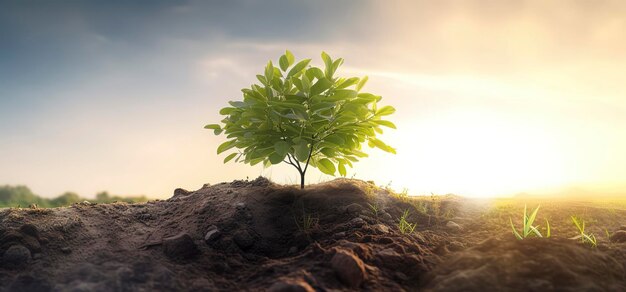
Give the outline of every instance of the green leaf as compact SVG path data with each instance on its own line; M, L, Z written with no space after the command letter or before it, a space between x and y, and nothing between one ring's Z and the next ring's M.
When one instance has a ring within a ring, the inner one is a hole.
M338 164L338 168L339 174L343 177L345 177L347 173L346 168L344 164L345 163L339 162Z
M332 148L331 148L325 147L327 148L323 148L319 151L323 154L328 157L334 157L336 155L336 151Z
M385 106L376 111L376 115L379 116L390 115L394 113L396 111L394 107L390 106Z
M222 115L228 115L232 113L235 109L235 108L230 107L226 107L221 109L220 109L219 113Z
M317 95L329 89L333 84L333 83L324 77L320 79L312 86L310 91L311 95Z
M302 140L297 144L295 145L294 146L296 160L303 162L307 160L309 153L309 148L306 141Z
M517 239L522 240L523 240L523 238L517 231L514 226L511 217L510 219L510 223L514 234Z
M224 163L226 163L231 160L240 153L232 153L226 157L223 162Z
M289 62L287 57L285 56L287 55L282 55L279 60L279 65L281 69L281 70L286 71L289 66Z
M346 88L355 84L359 81L359 78L355 77L353 77L346 80L337 85L337 88L344 89L342 88Z
M332 68L332 60L330 56L327 53L323 51L321 54L321 57L325 64L326 72L330 72L328 70Z
M272 164L277 164L282 163L286 155L282 155L278 153L274 152L269 156L269 160L271 163Z
M391 121L382 120L373 121L382 126L388 127L393 129L397 129L394 123L390 122Z
M326 174L330 175L334 175L336 171L336 169L333 163L329 160L325 158L318 160L317 162L317 166L320 171Z
M229 140L219 145L217 149L217 154L223 153L223 152L228 150L232 148L236 145L236 140Z
M294 63L295 59L294 55L288 50L286 50L285 55L287 59L289 67L290 66Z
M306 75L302 75L301 79L302 91L308 93L310 92L311 84L309 79Z
M390 147L380 140L375 138L370 138L369 141L370 142L375 146L380 149L386 152L390 152L391 153L396 154L396 150Z
M267 82L266 84L273 79L274 71L274 69L271 61L269 61L265 69L265 78Z
M296 64L288 73L287 76L287 78L289 78L296 75L296 74L301 72L309 63L312 60L310 59L305 59Z
M307 73L311 73L309 75L314 77L318 79L320 79L325 78L324 73L322 70L316 67L312 67L307 70Z
M327 100L332 101L348 100L353 98L357 96L357 92L353 90L345 89L338 89L340 90L335 90L333 94L327 98Z
M337 145L342 145L346 143L346 140L343 136L342 138L342 134L332 134L334 135L330 135L324 139L325 141L330 142Z
M291 146L288 142L284 141L280 141L275 144L274 143L274 148L277 154L278 154L284 157L288 152Z
M366 83L368 80L368 76L364 76L359 82L356 87L356 91L360 91Z
M238 101L229 101L229 104L236 108L243 108L247 106L248 105L244 102Z
M204 126L204 129L208 129L217 130L221 129L220 125L216 124L209 124Z

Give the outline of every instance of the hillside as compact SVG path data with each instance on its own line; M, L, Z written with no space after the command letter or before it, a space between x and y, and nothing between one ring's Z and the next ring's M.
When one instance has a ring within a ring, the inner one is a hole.
M594 249L567 238L567 233L548 239L516 240L507 228L508 211L457 197L411 199L361 181L341 179L301 189L274 184L263 178L252 181L237 181L204 187L194 192L178 189L170 199L133 204L121 203L105 204L79 203L66 208L42 209L4 209L0 211L0 291L315 291L338 290L393 291L484 291L486 286L498 290L549 291L593 291L626 289L624 266L626 260L624 243L603 243ZM405 210L409 210L406 223L418 223L415 232L403 234L398 223ZM616 211L616 217L607 217L617 224L626 217L625 211ZM555 219L555 233L567 227Z
M17 186L5 185L0 187L0 208L11 207L20 207L24 208L29 207L48 208L68 206L75 203L87 201L98 203L102 203L125 202L129 203L140 202L145 202L149 200L144 196L133 197L115 196L110 195L108 192L101 192L95 195L95 199L86 199L73 192L66 192L54 198L44 198L35 194L26 186L19 185Z

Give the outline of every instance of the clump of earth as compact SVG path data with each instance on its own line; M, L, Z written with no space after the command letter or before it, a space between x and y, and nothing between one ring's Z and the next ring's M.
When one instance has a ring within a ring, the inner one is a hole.
M497 291L625 291L626 229L620 231L619 222L626 217L626 211L618 211L611 219L613 238L593 248L564 236L518 240L510 233L509 221L492 215L488 204L453 196L435 198L409 199L367 182L344 179L309 186L305 189L274 184L263 177L252 181L236 181L203 187L196 191L176 190L171 198L135 204L120 203L106 204L78 203L70 207L49 209L0 209L0 291L219 291L223 290L282 291L366 290L373 291ZM413 232L401 232L398 222L407 209L406 222L417 224ZM554 222L554 228L565 227L565 223ZM577 207L564 204L562 210Z

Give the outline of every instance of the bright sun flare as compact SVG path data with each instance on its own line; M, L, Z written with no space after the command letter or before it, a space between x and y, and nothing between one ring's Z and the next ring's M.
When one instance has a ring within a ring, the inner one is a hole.
M512 194L521 190L538 189L559 185L564 179L564 167L565 163L553 136L537 125L523 124L515 120L470 110L429 118L426 122L423 118L419 123L407 120L407 124L426 125L421 128L416 128L413 135L401 137L394 137L394 143L403 157L398 157L403 163L399 165L398 185L404 184L410 189L419 191L452 192L468 196L492 196ZM419 165L429 165L428 169L420 169Z

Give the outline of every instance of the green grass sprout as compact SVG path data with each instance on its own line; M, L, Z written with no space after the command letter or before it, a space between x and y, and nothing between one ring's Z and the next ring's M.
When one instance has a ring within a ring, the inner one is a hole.
M415 228L416 228L417 223L410 223L406 220L409 215L409 211L408 209L403 212L403 214L399 219L398 227L401 233L404 234L409 234L413 233Z
M542 235L536 226L532 226L536 218L537 213L540 207L541 206L537 206L534 210L529 216L527 212L527 207L526 204L524 208L522 232L521 235L516 229L513 223L511 218L509 218L512 229L514 234L517 239L522 240L533 235L539 237L543 237ZM548 226L548 233L550 233L549 228L549 223Z
M597 245L597 240L594 234L588 233L585 232L585 221L575 216L571 216L571 218L574 224L577 228L580 234L581 241L583 244L587 243L591 245L591 247L596 247Z

